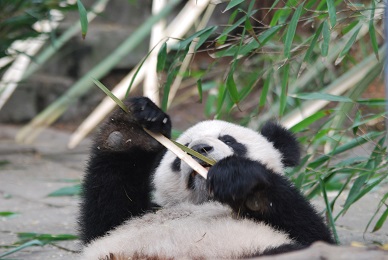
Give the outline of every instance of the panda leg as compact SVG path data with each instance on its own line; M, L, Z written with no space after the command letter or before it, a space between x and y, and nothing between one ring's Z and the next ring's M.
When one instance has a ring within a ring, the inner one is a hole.
M102 236L107 232L132 217L140 216L152 208L150 200L150 176L166 150L156 141L143 131L143 126L156 132L160 132L169 137L171 130L171 125L169 117L147 98L131 98L125 102L132 113L126 114L120 109L116 110L101 127L99 132L95 137L85 175L83 180L79 221L81 241L85 244L98 237Z

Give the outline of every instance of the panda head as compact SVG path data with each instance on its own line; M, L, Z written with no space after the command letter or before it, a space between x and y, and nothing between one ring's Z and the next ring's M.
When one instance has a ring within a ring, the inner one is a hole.
M298 165L300 155L299 146L293 134L278 124L277 123L269 122L263 127L260 133L244 127L223 121L215 120L203 121L193 126L184 132L176 141L187 146L192 149L197 151L208 157L217 161L232 155L243 157L259 162L275 173L282 174L285 167ZM178 158L171 151L167 151L156 170L153 178L154 192L153 196L154 202L161 206L170 206L182 202L187 202L198 204L209 200L209 196L206 188L206 180L195 172L183 161Z

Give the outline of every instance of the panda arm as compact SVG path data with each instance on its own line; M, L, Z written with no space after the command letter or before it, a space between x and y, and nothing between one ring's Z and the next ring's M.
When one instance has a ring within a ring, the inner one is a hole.
M150 197L150 176L166 150L156 141L143 131L143 126L155 132L160 132L170 138L171 126L169 117L147 98L132 98L125 102L132 113L126 114L120 109L116 110L108 120L103 124L95 138L82 186L82 192L79 221L81 241L86 244L132 217L140 216L152 208Z
M308 201L292 184L288 179L268 169L261 163L244 158L235 156L231 156L221 160L209 170L208 177L208 186L209 190L216 200L229 205L238 216L254 219L258 221L262 221L289 234L289 236L301 245L309 245L314 242L320 240L330 243L334 243L331 233L324 223L323 219L319 215Z

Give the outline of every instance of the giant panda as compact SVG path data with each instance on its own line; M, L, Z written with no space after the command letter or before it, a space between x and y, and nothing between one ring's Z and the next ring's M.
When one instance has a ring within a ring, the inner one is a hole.
M319 214L284 175L284 168L297 165L300 157L299 146L293 134L278 124L270 122L263 127L260 133L228 122L213 120L200 122L184 132L177 141L215 160L216 164L210 167L202 163L208 169L208 179L204 178L147 134L143 128L171 137L171 118L161 110L150 100L144 97L135 97L124 101L131 112L127 114L120 109L116 110L101 127L95 138L83 183L79 219L81 240L84 245L80 259L232 259L274 254L305 248L316 241L334 242L330 231Z

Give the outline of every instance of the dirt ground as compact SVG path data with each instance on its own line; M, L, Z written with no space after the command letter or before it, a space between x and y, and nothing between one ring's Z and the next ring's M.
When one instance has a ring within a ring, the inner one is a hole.
M0 212L15 212L16 214L10 217L0 216L0 255L12 249L3 247L18 242L17 232L29 232L59 235L60 234L77 234L77 225L76 221L79 201L77 196L50 197L47 195L61 188L76 185L82 177L85 164L88 158L88 149L91 140L85 140L75 150L68 150L66 146L69 137L68 133L50 129L45 131L34 144L28 145L18 144L14 141L14 137L18 130L15 126L0 125ZM318 244L305 251L274 257L277 259L388 259L388 251L378 249L375 245L388 244L388 222L384 225L382 229L374 233L369 231L364 233L364 229L374 212L380 199L388 192L388 186L386 182L383 186L373 191L355 204L346 214L337 221L337 227L342 246L333 248L326 245ZM0 259L76 259L80 246L78 240L72 240L41 246L31 246ZM316 198L313 203L321 210L324 206L322 198ZM362 247L354 247L355 244ZM345 198L341 197L342 203Z

